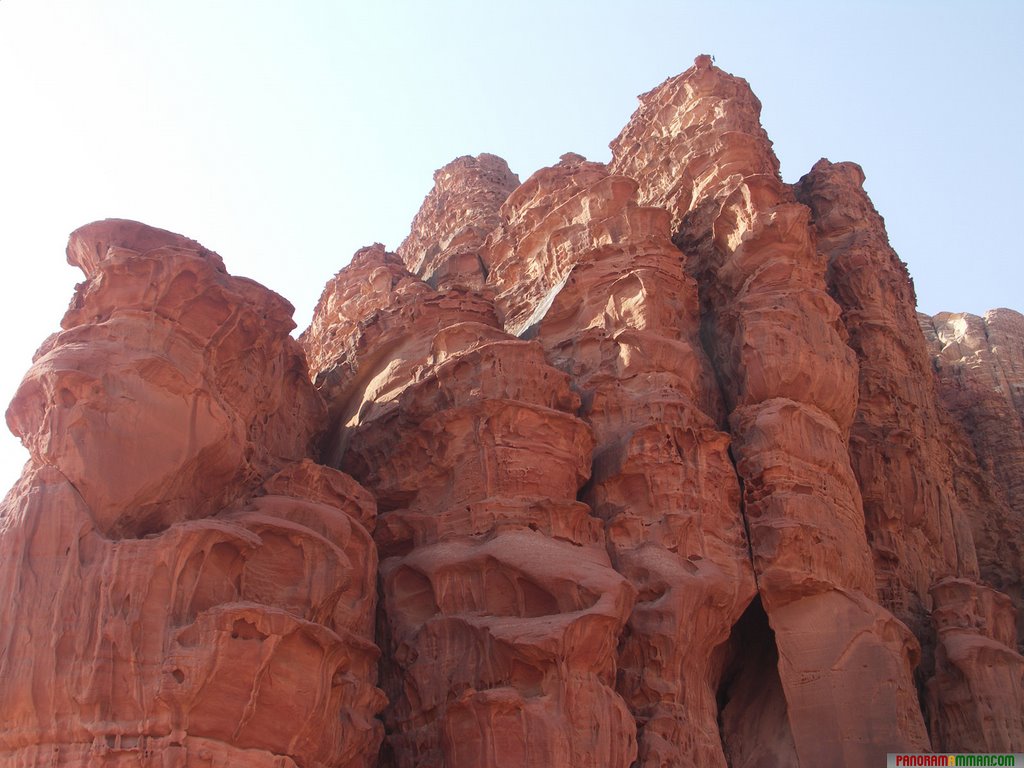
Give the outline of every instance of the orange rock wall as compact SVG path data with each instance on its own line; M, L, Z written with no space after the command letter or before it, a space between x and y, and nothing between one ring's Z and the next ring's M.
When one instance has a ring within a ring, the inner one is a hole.
M827 260L827 286L842 310L850 346L858 353L859 397L849 440L850 457L861 489L877 587L882 603L920 636L928 636L931 585L947 576L978 577L974 544L967 519L954 491L951 445L963 437L944 422L931 373L930 357L917 327L913 286L903 264L889 246L883 223L863 189L863 171L852 163L831 164L823 159L796 186L797 195L812 211L819 253Z
M716 699L723 668L716 654L755 593L739 499L739 485L728 454L728 438L716 425L723 412L714 377L698 340L699 314L695 282L683 273L681 262L668 237L668 218L664 211L635 204L636 183L576 156L566 156L559 165L537 172L509 197L501 210L503 222L488 241L484 260L491 266L487 283L497 291L497 307L507 330L537 338L554 364L568 373L583 402L580 414L592 427L595 439L593 476L583 498L604 523L613 564L636 588L639 596L619 645L619 690L638 722L640 765L725 765Z
M984 318L964 313L943 313L931 318L921 315L919 319L930 349L939 395L967 438L969 447L961 450L969 464L958 489L971 515L981 572L987 582L1012 596L1017 606L1019 621L1024 617L1024 484L1024 316L1012 310L998 309L988 312Z
M327 445L341 456L341 465L374 492L382 509L376 536L382 558L380 573L383 607L379 639L386 652L383 683L391 703L384 717L390 733L385 751L395 766L556 765L629 767L636 755L635 728L621 698L614 692L616 644L636 593L609 562L601 524L575 496L590 474L593 439L589 427L575 415L580 403L566 375L547 365L541 345L502 332L487 297L456 289L439 293L395 265L392 254L365 251L328 286L325 296L346 294L387 265L391 279L370 281L390 295L388 308L377 312L377 299L367 293L345 304L347 316L330 323L319 313L314 327L329 325L354 342L343 347L331 368L357 373L333 395L351 417L338 424ZM401 351L381 356L381 348Z
M640 179L640 200L669 210L688 271L700 283L705 339L725 396L758 589L779 648L779 669L798 761L809 764L870 764L894 749L915 751L928 743L911 676L920 648L908 629L877 602L860 491L848 457L847 437L857 404L857 364L840 320L839 308L826 292L824 261L817 252L809 212L781 181L769 140L758 123L759 105L746 83L699 59L695 67L641 97L641 107L613 145L613 170Z
M888 245L884 225L863 189L864 173L855 164L821 161L796 185L797 194L812 209L820 252L828 259L828 286L843 310L843 319L860 364L860 399L849 442L851 457L864 498L867 532L874 556L878 592L882 603L911 627L926 651L918 679L927 678L927 712L934 741L950 750L1008 750L1021 728L1021 692L1022 658L1017 655L1012 603L1007 596L979 584L978 549L987 581L1020 596L1020 531L1006 505L982 500L994 496L963 435L941 407L926 342L919 334L912 283L902 263ZM980 485L974 493L957 492Z
M378 244L363 249L326 285L309 328L293 341L290 304L258 284L228 274L220 257L189 239L129 221L99 221L72 234L67 256L86 273L59 332L44 343L6 415L32 458L0 509L0 766L261 766L287 768L784 766L881 764L887 751L1024 751L1024 659L1019 652L1024 580L1024 317L1011 311L915 318L914 288L865 192L859 166L822 160L794 186L783 183L750 86L699 56L693 67L646 94L603 165L570 153L521 182L497 156L459 157L441 169L396 254Z
M130 222L107 220L73 233L68 254L87 273L58 332L42 346L8 413L8 422L32 452L23 477L0 506L0 765L143 765L374 766L383 729L375 719L385 700L376 685L378 651L374 643L376 556L370 533L376 515L374 498L349 477L307 460L324 407L309 382L300 348L289 336L291 308L282 298L250 281L228 276L218 256L181 237Z
M485 238L499 223L497 212L500 205L519 184L519 180L501 157L482 153L479 157L466 156L457 158L434 173L435 184L413 221L410 234L396 249L410 271L434 287L458 287L481 288L486 275L481 260L481 251Z

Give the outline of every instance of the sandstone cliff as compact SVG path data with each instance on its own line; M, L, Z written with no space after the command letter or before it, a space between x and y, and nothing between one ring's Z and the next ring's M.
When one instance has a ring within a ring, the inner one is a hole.
M1024 461L1024 316L1012 310L1000 309L989 311L984 318L962 313L943 313L934 317L918 316L932 355L940 397L969 440L969 449L961 449L969 464L967 476L978 489L965 487L963 493L974 490L968 501L977 512L972 521L981 571L988 582L1014 596L1020 606L1024 571Z
M619 690L638 722L640 764L726 765L717 724L716 692L725 675L721 649L755 593L742 518L739 487L728 453L728 437L716 427L723 410L711 370L698 340L699 314L694 280L686 276L669 238L666 212L636 204L637 183L577 156L565 156L557 166L537 172L512 194L501 209L503 223L489 238L484 258L506 330L538 339L552 362L567 373L582 398L581 414L594 430L593 477L582 497L606 526L607 545L616 568L628 578L639 594L618 649Z
M788 710L794 750L785 758L807 764L868 764L892 750L916 751L928 743L911 676L919 649L909 630L877 602L860 492L848 458L847 437L856 407L857 365L840 321L840 310L827 293L824 262L816 250L808 210L781 181L768 139L758 122L759 105L745 82L699 60L694 68L645 95L630 124L612 144L614 169L639 179L641 200L668 209L687 270L700 284L705 338L726 402L758 590L779 648L779 672Z
M58 334L45 342L6 416L32 458L0 512L0 766L585 766L590 767L880 765L888 751L1024 751L1024 661L1019 648L1024 576L1024 317L1008 309L973 315L916 316L914 287L865 191L859 166L822 160L793 186L783 182L751 88L706 58L646 94L603 165L571 153L520 182L500 157L460 157L441 169L397 252L367 246L326 285L310 327L294 342L290 306L273 292L227 273L220 257L187 238L127 221L96 222L72 234L67 256L86 273Z
M382 728L373 718L385 702L376 682L378 650L374 642L376 555L370 534L376 509L372 496L341 472L308 461L312 439L323 418L323 405L310 383L301 351L289 335L291 306L261 285L228 275L219 256L180 236L126 221L105 221L74 232L67 256L86 273L59 332L45 342L8 412L8 423L31 451L31 462L0 511L0 713L0 765L77 765L375 765Z

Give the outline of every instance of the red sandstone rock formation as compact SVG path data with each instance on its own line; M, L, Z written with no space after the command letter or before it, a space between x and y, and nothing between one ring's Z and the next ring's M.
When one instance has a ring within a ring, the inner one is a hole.
M957 445L956 493L970 514L982 582L1004 593L959 580L936 586L933 591L939 601L932 616L940 637L934 678L929 682L930 717L935 740L947 749L1020 750L1024 744L1022 689L1024 685L1024 657L1020 656L1020 629L1024 624L1024 436L1021 419L1024 364L1024 318L1014 311L1002 309L990 311L984 319L973 315L944 313L932 318L919 316L924 335L931 348L939 393L969 440Z
M396 250L410 271L434 287L482 287L485 276L480 259L480 251L487 234L498 225L497 209L519 184L519 180L502 158L487 153L476 157L464 156L454 160L434 173L434 186L413 221L410 234Z
M919 638L930 637L931 585L948 576L978 577L973 538L953 486L953 460L948 447L961 436L948 428L940 412L926 347L917 330L914 289L904 265L889 246L883 222L863 190L864 172L852 163L833 164L821 159L796 187L797 195L813 212L819 252L827 259L829 290L841 307L850 345L859 357L860 394L849 440L851 459L863 497L868 537L874 558L877 591L884 605L912 628Z
M68 258L87 274L58 333L45 342L7 414L33 458L0 510L0 766L362 766L869 766L894 750L1024 751L1024 658L1017 653L1024 580L1024 317L1010 311L925 318L915 328L913 287L864 191L859 167L822 161L794 187L783 184L750 87L698 56L694 67L646 94L605 166L571 154L520 184L501 158L461 157L441 169L398 254L366 247L327 285L299 348L289 337L291 307L273 292L226 273L219 257L186 238L126 221L97 222L72 235Z
M0 764L24 766L146 765L369 766L376 762L382 696L374 686L378 651L373 642L375 551L368 530L375 513L373 498L347 476L304 460L323 408L308 381L300 349L289 337L291 308L283 299L249 280L228 276L219 257L185 238L130 222L106 220L72 234L68 259L87 273L58 332L44 344L8 412L8 423L30 449L31 462L0 510Z
M928 743L911 676L919 646L905 626L877 603L860 493L848 456L846 438L856 408L857 365L824 282L825 265L816 252L808 212L779 179L778 165L759 121L759 105L746 83L699 60L695 67L644 96L629 125L613 143L613 170L639 180L641 201L668 209L690 272L700 283L707 346L725 393L759 592L780 649L779 668L797 760L810 764L868 764L883 759L886 751L922 749Z
M993 548L1010 549L1021 537L1010 536L1003 507L965 499L973 521L963 512L953 479L971 458L961 434L940 410L925 340L918 334L913 288L904 266L888 245L883 223L863 190L863 172L850 162L834 165L823 159L797 185L798 195L813 211L820 252L828 259L829 287L843 309L843 318L860 363L860 397L850 439L850 452L864 499L868 537L873 549L879 594L884 605L912 627L927 652L922 674L929 677L929 718L935 745L948 750L967 749L969 744L992 751L1013 748L1010 734L1021 733L1021 658L1014 652L1016 632L988 631L984 627L1008 621L1013 630L1013 609L1007 597L975 583L979 577L974 538L979 537L986 566L999 562L1012 576L996 581L1001 588L1019 583L1020 558L993 557ZM965 602L985 602L987 619L979 623L963 612ZM1004 524L999 538L983 536L1000 519ZM937 642L937 664L930 658ZM937 639L928 624L935 624Z
M308 353L311 375L328 405L328 442L323 451L327 462L339 463L352 428L373 417L375 412L392 404L427 360L434 335L445 327L463 322L496 325L492 302L485 296L461 290L437 291L408 272L398 257L378 245L360 250L327 287L318 302L311 325L299 338Z
M962 579L947 579L937 583L932 590L935 603L932 615L939 637L935 675L928 683L929 709L933 739L949 751L980 752L1019 752L1024 741L1024 658L1013 650L1017 643L1012 603L1007 596L990 588Z
M755 592L739 501L739 487L728 453L728 440L714 422L722 414L716 384L697 338L699 318L695 283L683 273L680 256L669 240L667 213L635 204L636 181L610 175L603 166L567 154L558 165L537 172L509 197L501 211L503 223L490 238L485 257L506 329L536 336L556 365L569 373L584 402L582 413L595 431L594 474L585 498L608 527L608 542L614 565L639 591L619 653L619 689L638 721L640 765L726 765L719 732L716 694L724 669L717 655Z
M972 494L981 497L978 511L973 520L982 574L987 582L1015 597L1019 621L1024 619L1024 458L1024 316L1007 308L989 311L984 318L964 313L943 313L931 318L921 315L921 324L931 348L939 390L946 406L956 418L969 439L980 468L980 482L987 492Z
M564 765L629 767L635 756L635 726L621 699L614 692L616 643L633 603L634 591L609 564L601 525L575 495L589 475L592 438L587 426L573 415L579 403L565 376L547 365L540 345L515 339L500 330L489 304L482 297L455 290L438 293L395 267L379 285L391 292L389 309L377 313L373 296L363 295L364 316L317 314L314 329L337 328L337 337L356 340L335 348L339 358L329 361L318 331L304 337L312 359L332 370L355 372L330 394L343 416L329 439L331 455L375 492L382 511L376 534L382 550L383 642L387 650L384 685L389 696L389 750L396 766ZM379 250L362 253L329 284L324 296L350 295L380 263L393 264L393 257ZM320 312L329 312L330 298L324 298Z

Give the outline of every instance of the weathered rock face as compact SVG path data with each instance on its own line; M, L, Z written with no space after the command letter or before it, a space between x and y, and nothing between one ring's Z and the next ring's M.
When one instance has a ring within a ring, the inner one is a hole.
M928 717L936 743L948 749L1009 749L1012 734L1021 732L1021 658L1014 652L1016 632L985 629L1008 623L1013 631L1013 610L1008 597L980 585L974 540L979 542L989 581L1020 594L1020 535L1004 505L979 503L984 493L959 494L952 478L959 477L959 487L978 486L978 471L962 434L941 410L924 338L918 335L913 288L905 267L888 245L883 223L863 191L864 172L852 163L832 164L822 159L797 185L797 194L813 211L820 252L828 258L828 286L843 309L843 319L860 362L860 399L850 438L850 453L863 495L868 537L872 547L881 602L912 628L926 650L921 677L929 677ZM985 604L980 613L969 606Z
M1024 729L1024 658L1015 651L1017 636L1011 601L1006 595L971 581L951 578L937 582L932 590L935 606L932 615L939 638L935 675L929 682L927 691L933 738L950 751L997 752L1019 750Z
M932 318L921 315L921 325L931 348L938 387L943 401L963 429L974 451L963 451L969 460L976 457L978 467L964 474L961 493L977 512L972 518L981 571L986 582L1011 595L1017 607L1018 621L1024 620L1024 491L1024 321L1024 316L1007 308L989 311L984 318L964 313L943 313Z
M0 509L0 766L499 767L880 765L887 751L1024 751L1024 659L1019 652L1024 562L1024 317L1011 311L915 318L913 286L864 190L860 167L822 160L794 186L784 184L750 87L699 56L694 67L647 93L604 166L571 153L522 182L496 156L460 157L440 170L398 253L364 247L326 286L310 326L295 343L288 302L253 282L228 276L219 257L185 238L128 221L99 222L72 235L68 258L87 273L58 334L46 340L7 414L33 458Z
M104 534L137 537L189 518L207 516L238 496L248 483L287 461L305 457L322 406L308 386L299 351L285 343L292 308L283 299L250 281L228 277L219 256L182 237L129 222L99 222L73 233L68 248L69 261L86 274L62 323L63 331L44 342L7 415L10 428L26 443L35 465L55 467L75 486ZM115 438L125 441L123 447L108 442Z
M745 83L700 60L694 68L641 97L641 107L613 145L613 170L637 178L641 201L669 210L688 270L700 283L705 339L725 395L759 592L780 649L779 671L797 758L803 763L870 764L894 749L915 750L928 744L911 676L919 647L907 628L877 603L860 493L848 456L846 437L856 408L857 367L853 351L846 345L838 308L826 292L823 261L816 252L807 210L778 177L778 165L758 120L760 107ZM839 743L829 734L844 733Z
M384 702L375 682L378 651L373 642L376 558L370 533L376 509L372 496L347 476L305 460L324 408L308 381L301 352L289 336L291 307L255 282L228 276L219 257L185 238L130 222L107 220L72 234L68 258L87 274L57 334L45 343L8 412L8 422L31 450L31 462L0 510L0 704L5 726L0 736L0 765L21 765L374 765L381 734L374 717Z
M943 313L933 318L918 316L931 349L939 394L967 438L957 446L956 491L963 507L969 511L982 582L1000 591L960 581L937 585L932 592L947 605L938 605L932 617L940 635L935 674L928 688L933 733L952 750L967 744L994 751L1018 748L1022 742L1022 705L1019 699L1024 683L1024 659L1020 655L1020 632L1024 624L1024 430L1021 419L1024 363L1024 317L1011 310L989 311L984 318L966 314Z
M850 346L858 353L860 394L849 440L850 455L863 498L868 538L872 550L877 590L884 605L912 628L919 638L930 637L931 585L948 576L978 577L976 558L968 521L960 507L953 485L953 459L949 446L962 438L944 422L931 374L929 354L917 328L913 286L903 264L889 246L883 223L863 189L864 172L852 163L832 164L823 159L797 184L797 195L813 212L818 249L827 260L829 289L842 309Z
M398 257L378 245L361 250L326 288L319 301L311 325L299 338L308 353L311 375L328 404L328 428L324 457L333 464L341 461L351 428L373 418L376 411L393 407L397 398L427 360L435 333L447 327L464 322L496 326L493 304L488 297L464 290L437 291L408 272Z
M338 424L328 444L341 447L341 465L374 490L383 512L376 531L382 554L383 630L390 752L395 765L524 765L630 766L635 756L635 727L621 699L614 692L616 643L633 603L634 591L607 559L602 526L575 497L590 473L592 438L586 424L573 415L580 404L565 375L547 365L541 346L504 334L492 314L479 311L482 299L456 291L437 293L407 274L396 279L408 289L393 296L392 313L404 320L399 367L378 356L379 344L349 344L331 367L362 372L332 395L356 416ZM317 317L317 327L337 324L340 336L371 332L378 323L387 339L388 314L359 319ZM345 293L364 280L361 260L339 273L327 293ZM312 359L324 359L314 336L307 337Z
M503 222L488 242L485 257L506 329L537 337L556 366L566 371L583 398L582 416L591 424L595 437L594 474L584 498L607 527L608 546L616 567L640 593L619 648L619 689L638 722L640 765L725 765L716 698L723 668L716 654L755 593L740 505L739 485L728 454L728 438L715 425L722 410L712 372L697 339L699 316L695 282L684 274L679 256L668 238L668 218L663 210L639 207L635 201L636 183L576 156L565 156L559 165L539 171L512 194L501 210Z
M499 223L497 212L500 205L519 184L519 180L502 158L487 153L476 157L464 156L452 161L434 173L435 184L413 221L410 234L396 250L410 271L434 287L460 287L481 288L485 277L480 258L480 250L486 237Z

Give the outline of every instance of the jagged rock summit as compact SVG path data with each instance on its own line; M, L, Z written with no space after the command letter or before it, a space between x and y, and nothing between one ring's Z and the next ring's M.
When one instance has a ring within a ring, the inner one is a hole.
M440 169L406 239L393 254L380 244L363 249L327 284L309 328L293 341L290 304L255 282L229 275L220 256L181 236L126 220L95 222L71 234L67 258L85 273L59 332L43 343L6 416L32 457L0 511L0 766L463 768L881 765L887 752L1024 752L1024 658L1019 645L1024 581L1024 317L1012 310L919 317L913 285L865 191L859 166L822 160L794 185L783 182L751 88L705 56L646 94L603 165L570 152L522 182L497 156L460 157Z

